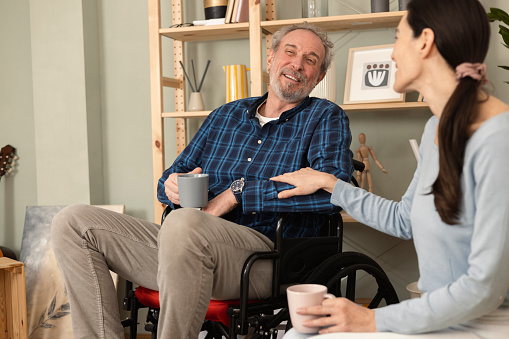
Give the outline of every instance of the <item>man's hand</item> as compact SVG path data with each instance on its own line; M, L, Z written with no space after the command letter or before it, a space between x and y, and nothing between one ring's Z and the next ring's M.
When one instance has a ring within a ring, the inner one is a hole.
M208 205L202 208L202 210L212 215L220 217L229 212L233 210L238 204L237 200L230 188L228 189L209 201Z
M180 205L180 203L178 185L177 177L182 174L186 174L184 173L171 173L165 183L164 182L165 188L165 192L168 198L173 204ZM188 173L194 174L198 174L202 173L202 170L199 166L192 171Z
M308 307L302 307L296 311L300 314L310 314L323 316L313 320L309 320L303 323L304 326L317 327L323 327L319 332L321 334L337 332L376 332L375 311L358 305L345 298L337 298L333 299L325 299L321 305Z

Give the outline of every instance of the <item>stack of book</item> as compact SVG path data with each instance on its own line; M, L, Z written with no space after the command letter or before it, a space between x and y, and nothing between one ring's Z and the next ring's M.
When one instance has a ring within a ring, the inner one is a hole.
M249 0L229 0L228 2L225 19L225 23L232 23L249 22Z

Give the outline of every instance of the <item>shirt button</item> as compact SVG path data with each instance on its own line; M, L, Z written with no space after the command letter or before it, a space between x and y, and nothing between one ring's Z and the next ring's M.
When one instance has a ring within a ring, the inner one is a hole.
M247 160L249 163L252 159L253 158L248 158Z
M261 144L262 142L262 140L258 140L258 144Z

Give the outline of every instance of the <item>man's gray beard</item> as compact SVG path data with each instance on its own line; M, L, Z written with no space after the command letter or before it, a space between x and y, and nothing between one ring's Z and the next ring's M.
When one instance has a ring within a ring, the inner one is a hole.
M314 83L305 93L304 91L307 86L308 82L307 78L301 77L303 81L302 86L299 90L295 91L287 90L283 89L279 82L275 77L274 73L271 69L269 72L270 80L270 85L273 89L277 96L281 98L284 102L293 103L298 102L302 100L309 95L317 84L318 76L314 79ZM283 71L283 69L279 72Z

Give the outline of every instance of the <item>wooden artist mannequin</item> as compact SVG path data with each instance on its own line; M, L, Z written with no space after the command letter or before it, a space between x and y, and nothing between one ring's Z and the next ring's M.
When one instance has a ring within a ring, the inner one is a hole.
M364 188L366 179L367 178L368 187L368 191L372 193L372 181L370 171L369 154L381 170L385 173L388 173L383 166L377 158L371 146L365 146L366 138L365 133L360 133L359 136L360 147L356 151L357 156L357 160L364 162L365 168L363 172L358 171L357 176L357 180L361 188Z

